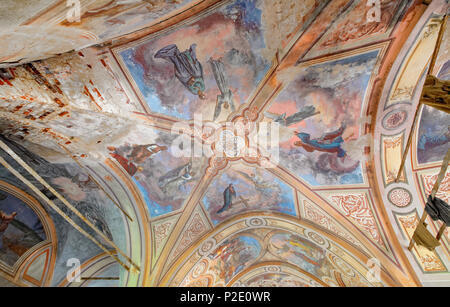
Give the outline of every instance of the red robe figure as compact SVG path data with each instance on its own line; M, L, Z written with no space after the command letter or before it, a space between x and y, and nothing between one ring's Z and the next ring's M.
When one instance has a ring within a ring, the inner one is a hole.
M120 155L116 153L110 153L111 156L118 161L121 166L125 169L130 176L134 176L138 171L142 171L142 167L139 166L139 167L134 164L127 159Z
M127 156L128 159L138 164L144 163L146 159L150 158L152 155L157 153L161 151L167 150L167 146L160 146L156 144L150 144L148 145L137 145L133 146L132 152Z

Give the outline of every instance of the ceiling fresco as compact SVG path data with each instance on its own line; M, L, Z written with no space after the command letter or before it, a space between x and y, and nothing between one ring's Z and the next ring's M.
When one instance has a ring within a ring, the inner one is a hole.
M215 178L206 192L202 200L205 207L209 214L212 221L216 225L231 217L244 212L257 211L273 211L296 216L295 194L293 189L281 180L263 168L248 166L237 164L233 164L230 168ZM236 201L231 202L231 194L235 194Z
M271 66L270 60L262 56L261 52L265 47L264 34L261 15L261 1L235 1L202 14L195 21L152 39L148 39L128 47L121 47L118 53L120 58L141 95L143 101L151 112L186 120L193 119L195 113L202 114L205 120L224 120L233 110L237 110L245 102Z
M9 66L33 60L44 59L55 55L108 41L118 36L134 32L143 28L165 16L169 16L183 10L188 6L198 4L199 1L177 0L164 1L118 0L83 0L77 1L55 0L46 0L34 1L31 6L28 1L7 0L2 2L1 7L3 12L1 16L3 30L0 33L0 39L3 43L1 49L1 66ZM14 37L15 44L6 43Z
M384 286L380 284L370 285L362 273L362 266L356 262L338 246L331 243L323 236L305 227L291 224L290 228L296 232L283 230L286 225L282 222L273 224L274 219L261 217L254 217L243 221L236 220L237 223L229 227L236 228L237 224L247 224L248 228L215 245L214 240L221 238L220 231L211 237L211 241L207 241L191 255L193 261L186 262L185 266L190 268L188 275L184 277L180 271L171 278L170 285L176 286L181 281L181 286L239 286L252 281L246 276L254 272L251 268L259 268L260 279L288 279L294 285L299 283L298 276L304 280L300 283L305 286ZM260 267L267 267L262 273ZM263 226L267 224L273 226L269 228ZM228 232L225 227L222 232ZM295 278L290 277L295 272ZM287 278L284 272L288 273ZM260 281L262 285L265 281Z
M450 140L450 117L448 113L440 112L430 107L426 106L423 109L419 126L417 146L417 161L421 164L425 164L440 161L445 154ZM442 80L450 80L450 61L444 63L437 76Z
M398 18L402 15L404 8L408 5L407 1L392 1L384 0L380 2L380 9L379 20L375 23L366 22L368 14L370 14L371 7L363 1L356 1L351 4L351 8L334 22L328 31L311 50L307 56L312 58L341 50L349 49L357 45L361 45L383 39L387 39L392 31Z
M57 248L55 226L54 222L50 220L47 213L31 195L26 193L4 180L4 175L0 181L2 225L1 223L1 236L0 265L2 272L8 276L18 279L21 275L19 286L49 286L54 273L54 266Z
M97 255L101 249L73 228L73 224L81 225L91 236L95 236L97 241L109 247L112 241L121 248L125 250L127 238L130 234L129 226L124 226L132 221L133 212L121 207L125 204L117 195L119 190L111 190L103 180L113 182L115 178L99 175L98 165L82 165L70 160L65 163L53 163L29 151L17 143L8 140L4 140L14 152L20 154L23 160L35 170L40 176L60 193L75 209L71 209L67 207L38 181L33 178L28 179L39 187L41 192L68 216L70 220L64 219L50 206L44 202L34 206L49 212L45 217L46 223L49 219L55 223L54 230L58 235L51 242L57 246L58 255L54 261L53 281L52 285L65 278L67 269L67 260L75 256L81 261ZM19 223L16 228L27 234L23 237L13 231L4 232L4 242L12 247L17 252L21 251L21 255L26 251L26 247L33 242L34 245L45 240L47 235L43 232L43 221L32 215L29 206L19 202L16 198L12 199L8 196L1 209L4 214L10 215L16 212L17 216L13 219L12 224ZM16 181L12 173L3 167L0 182L13 183L17 190L25 195L34 194L27 185ZM9 155L2 151L1 155L10 162L13 167L27 173ZM88 231L87 222L94 226L98 232ZM5 249L4 257L12 257L10 249ZM75 211L81 212L82 220Z
M367 53L314 65L304 68L300 68L293 72L292 80L268 108L264 116L286 116L286 122L281 125L292 131L290 136L280 140L280 165L303 179L311 185L339 185L364 183L361 161L364 154L364 147L370 144L368 137L362 135L361 127L363 123L363 105L370 79L375 67L379 51L375 50ZM289 120L289 116L301 113L298 119ZM317 144L320 140L326 140L328 146Z
M13 266L20 257L31 248L46 239L46 234L38 216L22 201L13 195L6 193L1 193L0 197L2 204L2 208L4 216L3 219L7 221L2 227L1 252L0 262L9 266Z
M109 153L127 172L131 176L141 192L148 206L149 212L152 218L160 216L177 210L181 208L184 202L201 177L206 165L205 159L193 159L189 157L185 157L177 158L171 146L178 135L173 135L164 131L159 131L157 136L152 144L131 145L127 144L118 148L114 147L108 147Z
M0 12L0 42L16 39L14 44L0 44L0 232L0 281L21 286L89 287L106 286L216 286L371 287L448 285L450 234L446 229L439 247L432 251L417 245L409 252L408 245L433 186L449 144L450 130L448 114L429 107L421 107L405 169L397 183L396 176L425 79L425 72L449 6L445 0L421 1L380 1L380 20L375 21L365 0L319 0L297 1L241 0L99 1L81 0L79 17L62 1L39 1L27 9L22 1L0 3L15 8L5 22ZM441 80L449 80L448 34L442 42L433 72ZM67 278L67 260L79 259L81 280ZM449 171L436 195L449 202ZM370 274L375 260L381 273L375 281ZM440 223L428 219L433 236L439 231Z
M407 110L414 110L420 97L420 86L424 80L423 71L428 64L419 58L418 53L425 45L436 41L442 19L432 14L416 25L414 32L417 38L404 45L402 53L408 56L402 61L400 57L391 71L388 80L396 80L395 86L387 83L378 107L380 123L375 133L375 146L379 146L381 154L376 156L375 163L382 166L380 171L377 167L377 177L384 181L383 197L389 205L388 213L394 226L400 233L403 244L408 245L418 223L427 199L436 181L443 159L448 148L448 141L446 137L448 125L447 114L439 112L425 106L420 109L420 116L414 132L413 139L415 146L411 149L404 173L400 177L399 182L394 181L398 171L398 164L388 162L387 157L394 157L397 162L399 158L398 149L406 140L414 115ZM416 246L412 248L412 252L407 254L424 285L444 285L448 267L449 246L448 241L448 230L446 230L441 241L441 248L431 251L422 246ZM448 48L444 48L438 53L433 73L446 80L446 68L448 60ZM448 200L448 171L438 189L437 197ZM429 220L431 233L436 234L440 226L436 222ZM448 46L448 35L444 35L442 46ZM447 28L444 33L449 33Z

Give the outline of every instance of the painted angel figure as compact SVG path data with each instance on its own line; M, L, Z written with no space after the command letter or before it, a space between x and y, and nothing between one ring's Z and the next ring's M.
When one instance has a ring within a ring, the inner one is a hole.
M254 185L255 189L263 195L265 196L269 196L274 190L280 193L281 193L281 190L279 185L273 181L265 180L261 174L259 169L257 169L254 173L250 174L250 175L244 172L240 171L238 171L242 176L251 181Z
M286 127L300 122L308 118L321 113L315 110L317 109L313 106L305 106L304 108L290 116L286 117L286 113L281 114L281 115L268 112L263 113L268 118L273 119L275 123L276 122Z
M4 247L3 244L4 242L2 237L7 229L11 224L15 228L23 233L25 237L28 242L34 242L33 246L43 240L38 232L37 233L38 228L29 227L24 223L14 218L17 216L17 212L13 212L12 214L7 214L0 210L0 249Z
M188 182L193 180L194 173L192 165L192 161L186 164L176 168L168 172L162 176L158 180L158 184L162 191L165 193L169 190L169 185L174 184L179 187Z
M192 94L197 95L202 99L206 99L205 93L205 85L203 75L203 69L201 64L196 57L196 44L192 44L189 49L182 52L179 51L177 45L171 44L159 50L154 56L156 58L160 58L172 63L173 63L175 70L175 76Z
M209 62L211 66L215 80L221 93L222 94L217 96L217 100L214 115L214 121L218 118L222 110L222 105L226 109L231 108L232 112L236 111L233 99L233 94L229 87L228 81L225 72L224 64L219 60L215 60L211 58Z
M295 146L303 147L308 152L318 151L332 153L337 153L338 158L342 158L346 156L346 152L341 148L342 143L344 143L342 136L346 127L345 123L342 123L340 128L338 130L324 134L322 137L315 139L310 139L310 134L306 133L302 133L295 131L295 133L299 139L299 140L295 142Z
M119 154L118 150L116 147L110 146L111 147L107 147L110 152L110 154L127 172L131 177L135 175L137 172L141 172L143 171L143 167L137 165L128 159L126 158L121 154Z
M235 192L233 184L229 184L229 185L225 190L223 194L224 194L224 204L222 208L217 211L217 214L219 214L223 212L231 207L233 203L233 200L236 196L236 192Z

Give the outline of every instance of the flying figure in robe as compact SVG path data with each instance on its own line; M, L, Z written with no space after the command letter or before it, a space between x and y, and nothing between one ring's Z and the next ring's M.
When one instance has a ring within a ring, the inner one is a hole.
M280 194L282 193L280 186L275 182L264 179L259 169L257 169L254 173L250 174L250 175L244 172L240 171L237 172L247 179L252 182L256 190L256 191L260 192L263 196L268 197L275 191Z
M229 87L228 81L225 72L224 64L219 60L215 60L211 58L209 62L211 66L215 80L221 93L222 94L217 96L216 107L215 106L214 119L212 120L216 120L219 116L222 110L222 105L225 109L229 109L231 106L231 111L233 112L235 111L235 107L233 99L233 94Z
M234 198L236 197L236 193L234 189L233 184L229 184L229 185L225 190L223 194L224 194L224 203L223 207L219 210L218 209L217 214L219 214L230 208L233 203L232 204Z
M202 99L206 99L205 93L205 85L203 75L203 69L201 64L197 59L195 50L196 48L196 44L192 44L188 50L181 52L175 44L171 44L159 50L154 56L156 58L161 58L174 64L176 78L193 94L200 97Z
M165 194L168 190L170 185L174 185L178 188L190 181L194 180L194 173L192 165L192 161L186 164L171 170L162 176L158 180L158 185Z
M134 145L131 152L127 157L130 160L134 161L134 162L139 164L143 163L149 158L158 152L167 150L169 148L166 146L161 146L157 144L149 144L145 145Z
M272 113L270 112L265 112L264 115L268 118L273 119L275 123L276 122L283 126L288 127L291 125L298 123L306 119L307 118L320 114L320 112L315 110L317 109L313 106L305 106L298 112L294 113L294 114L287 117L286 118L286 113L280 114L282 115Z
M300 140L294 143L295 146L302 147L309 152L318 151L332 153L337 153L337 157L342 158L346 156L346 152L341 148L342 143L344 143L342 136L346 126L343 122L338 130L328 133L324 134L321 138L314 139L310 139L310 134L306 133L294 132Z

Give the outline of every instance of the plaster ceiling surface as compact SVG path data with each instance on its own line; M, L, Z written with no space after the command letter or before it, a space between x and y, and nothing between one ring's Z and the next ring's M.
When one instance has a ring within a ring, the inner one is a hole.
M25 1L7 0L0 3L2 28L0 32L2 66L8 66L45 58L73 50L77 50L88 46L107 42L121 35L137 31L151 24L160 21L161 17L166 17L184 11L187 5L193 5L200 1L180 0L80 0L75 1L69 0L53 0Z
M404 172L399 182L394 181L424 81L424 74L449 5L444 1L380 1L380 19L372 20L373 9L363 0L271 1L267 0L141 1L80 1L80 20L70 23L67 13L74 8L64 1L37 1L30 7L21 2L3 1L0 43L0 124L3 164L0 177L0 209L10 215L15 209L18 221L42 236L31 243L5 232L0 254L0 275L8 285L33 286L379 286L449 285L449 234L445 231L441 245L432 252L420 245L409 251L408 244L432 187L449 144L448 116L434 109L422 108ZM75 281L66 279L67 262L71 257L80 260L82 276L116 275L118 280ZM448 27L433 70L434 75L448 81ZM448 202L448 174L436 195ZM14 208L2 207L7 196L18 201ZM436 234L441 224L428 220L432 234Z

